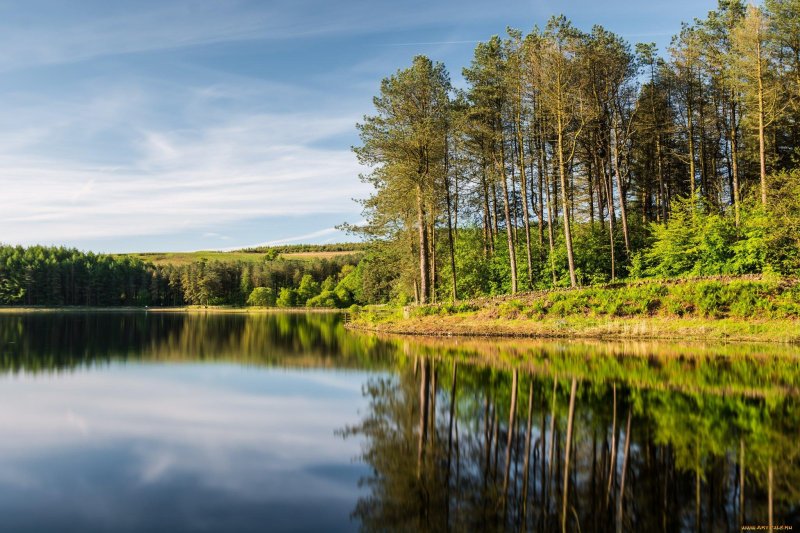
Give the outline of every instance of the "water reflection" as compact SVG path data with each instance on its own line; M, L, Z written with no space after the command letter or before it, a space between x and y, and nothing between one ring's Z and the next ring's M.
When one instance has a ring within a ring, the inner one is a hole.
M46 530L67 523L77 530L245 530L328 529L463 531L736 531L743 525L800 525L800 395L800 360L796 348L740 345L566 343L562 342L402 339L348 333L336 315L262 314L0 314L0 517L2 530Z
M796 441L800 424L800 404L794 395L749 396L637 388L563 375L540 376L520 367L509 371L420 357L391 376L371 379L366 391L371 404L367 416L357 425L347 429L346 434L366 437L364 457L375 473L367 481L372 494L360 500L355 512L367 530L600 531L735 531L743 524L797 525L799 517L800 451Z

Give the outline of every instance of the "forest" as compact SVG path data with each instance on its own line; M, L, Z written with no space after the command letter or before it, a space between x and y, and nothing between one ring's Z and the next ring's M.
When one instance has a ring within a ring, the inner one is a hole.
M266 253L263 261L197 261L187 264L172 264L156 265L131 256L88 253L61 247L24 247L0 246L0 305L57 306L124 306L243 305L293 307L347 307L361 296L361 288L353 282L357 274L358 254L301 260L283 259L276 252Z
M366 171L360 178L375 189L362 203L366 225L347 227L370 243L365 257L364 280L386 301L421 304L556 287L574 287L631 279L771 273L781 276L797 275L800 258L800 1L768 0L760 7L734 0L723 0L705 19L683 24L662 56L653 43L631 43L598 25L584 32L562 16L527 34L513 29L477 45L471 63L463 69L464 87L455 87L445 66L422 56L381 82L373 112L357 125L361 143L353 149Z

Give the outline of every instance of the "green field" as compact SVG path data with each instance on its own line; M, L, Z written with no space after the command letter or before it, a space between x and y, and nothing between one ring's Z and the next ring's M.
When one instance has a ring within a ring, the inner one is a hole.
M180 266L202 261L261 263L267 260L278 258L298 260L330 259L334 257L351 255L361 253L362 246L358 243L349 244L321 245L291 245L233 251L205 251L183 252L143 252L123 254L116 254L117 257L128 256L152 263L157 266L166 265Z

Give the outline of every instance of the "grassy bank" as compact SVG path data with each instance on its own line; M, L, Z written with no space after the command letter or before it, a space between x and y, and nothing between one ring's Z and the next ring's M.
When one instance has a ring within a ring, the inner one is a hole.
M657 280L566 290L549 291L486 299L412 307L401 309L365 310L355 313L348 326L353 328L404 334L445 336L449 335L572 338L665 339L800 343L800 283L795 279L749 277L681 280Z

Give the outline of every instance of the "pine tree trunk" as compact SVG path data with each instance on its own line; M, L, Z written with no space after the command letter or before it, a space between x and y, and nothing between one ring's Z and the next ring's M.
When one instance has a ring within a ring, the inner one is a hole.
M611 128L614 135L613 151L614 171L616 176L617 188L620 200L620 213L622 222L625 247L626 251L626 255L630 256L630 246L627 219L627 212L626 207L625 192L620 171L619 158L618 136L616 132L616 128Z
M736 110L733 91L731 91L731 100L730 119L731 123L730 130L731 154L732 178L732 194L734 203L735 221L737 228L740 222L740 196L738 170L738 145L736 121Z
M570 225L570 219L568 205L568 198L566 182L566 172L564 156L563 137L563 129L562 116L557 117L558 125L558 133L557 137L558 147L559 169L562 193L561 196L564 226L564 231L571 287L577 287L577 282Z
M557 285L557 279L555 267L554 248L554 234L553 221L555 217L552 206L553 204L550 192L550 175L547 166L547 162L546 145L544 137L544 130L542 126L541 130L540 159L540 169L541 173L544 177L544 188L547 207L547 214L548 238L550 265L553 286Z
M504 143L501 137L500 150L500 162L499 175L502 182L504 206L506 225L506 229L509 252L509 261L511 273L511 294L516 294L518 288L516 259L513 229L513 223L511 215L509 195L507 181L505 173L504 154L505 154Z
M417 217L419 244L420 289L419 294L419 303L424 305L428 302L429 288L429 271L428 242L426 222L426 215L423 200L421 187L418 184L416 192Z
M694 138L693 109L692 100L693 94L691 88L692 83L691 74L686 81L689 85L687 92L687 126L689 166L690 190L691 197L694 198L696 189L695 172L695 161Z
M451 271L451 297L453 302L457 302L457 279L455 257L455 242L453 226L453 217L452 200L450 187L449 170L449 158L446 151L445 158L445 188L447 215L448 231L448 239L449 255Z
M765 149L765 117L763 80L761 35L757 36L757 71L758 91L757 95L758 101L758 126L759 148L760 174L761 197L762 205L767 206L766 162Z
M525 170L524 145L521 116L518 115L517 137L520 180L523 220L526 243L526 255L527 263L528 285L529 289L533 287L533 266L531 248L531 237L528 204L528 187L527 178Z

